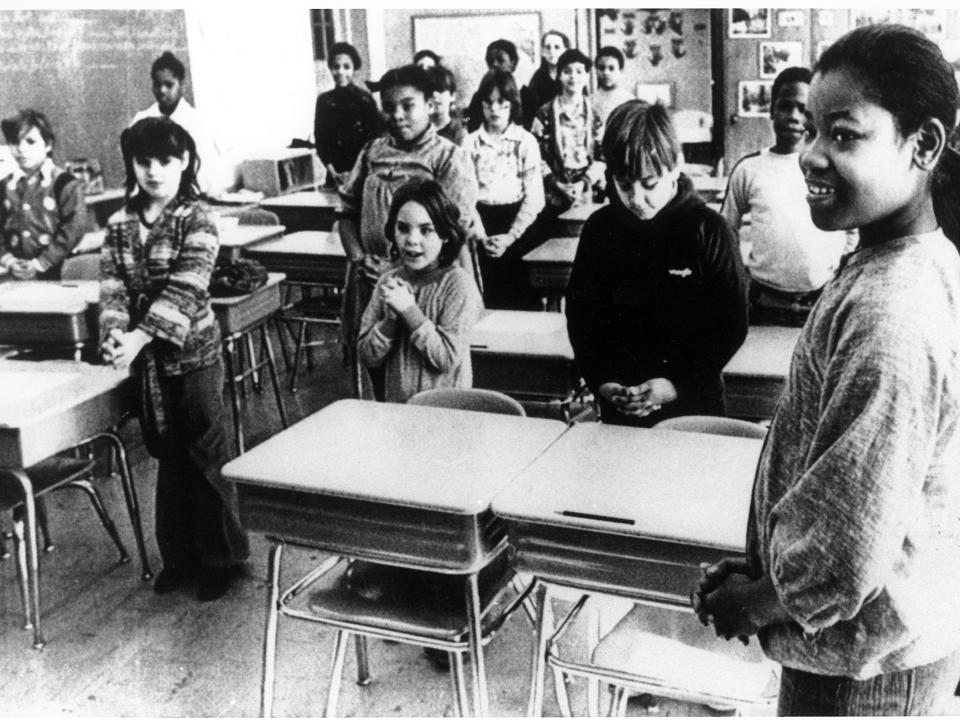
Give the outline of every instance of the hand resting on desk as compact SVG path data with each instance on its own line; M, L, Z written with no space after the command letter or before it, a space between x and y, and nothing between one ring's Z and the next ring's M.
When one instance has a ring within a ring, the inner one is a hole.
M604 383L598 390L599 394L620 412L626 415L642 418L660 409L662 405L677 400L677 391L671 382L665 378L654 378L634 386L625 386L615 382Z

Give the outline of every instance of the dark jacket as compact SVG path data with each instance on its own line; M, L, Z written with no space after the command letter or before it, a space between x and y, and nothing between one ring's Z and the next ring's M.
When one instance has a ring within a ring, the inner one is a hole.
M551 78L548 66L543 61L540 67L534 72L530 79L529 84L523 87L520 94L522 109L522 123L525 129L529 130L538 109L558 95L560 91L559 80Z
M747 282L735 235L723 219L700 200L687 177L681 174L677 196L650 221L639 220L612 191L611 204L595 212L584 225L566 296L568 331L580 372L594 393L603 383L612 381L631 386L659 376L672 381L679 397L641 422L647 426L667 417L684 414L724 414L721 370L742 343L747 333ZM600 403L608 418L619 423L626 418Z
M338 173L351 170L365 142L383 133L384 123L376 102L370 93L351 84L344 87L337 87L318 96L316 103L314 131L315 143L318 155L325 165L332 163Z

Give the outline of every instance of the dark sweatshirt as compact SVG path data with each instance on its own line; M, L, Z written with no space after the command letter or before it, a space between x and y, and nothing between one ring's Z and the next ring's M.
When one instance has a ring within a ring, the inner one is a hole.
M667 417L689 414L724 414L721 370L743 342L747 331L747 281L734 232L718 214L706 207L685 175L680 176L677 195L652 219L644 222L627 209L611 188L611 204L595 212L583 226L567 292L567 328L580 371L594 394L605 381L634 385L659 376L672 381L679 398L638 423L600 402L605 421L649 426Z

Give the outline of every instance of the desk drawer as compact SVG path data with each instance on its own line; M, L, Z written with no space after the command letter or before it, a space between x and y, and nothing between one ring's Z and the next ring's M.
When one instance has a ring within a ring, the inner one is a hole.
M496 390L507 394L554 399L566 399L575 389L575 381L572 362L562 358L542 356L510 355L478 349L472 349L471 354L473 369L473 387Z
M247 530L344 555L388 563L426 566L430 569L466 573L481 568L506 538L503 523L489 511L479 516L461 515L326 495L238 483L241 521Z
M287 283L296 282L303 282L342 287L345 279L347 263L346 258L318 259L314 258L306 259L285 253L256 252L255 250L244 254L262 263L269 272L285 273Z
M528 269L530 285L534 288L562 292L566 290L572 270L572 265L568 263L564 264L545 264L541 265L532 263Z
M780 378L764 378L740 376L733 376L724 374L726 409L728 416L752 420L769 420L773 415L784 385L784 380Z
M280 310L281 303L280 282L264 286L245 296L237 302L229 304L213 304L214 312L220 324L221 330L224 337L243 332L255 326Z

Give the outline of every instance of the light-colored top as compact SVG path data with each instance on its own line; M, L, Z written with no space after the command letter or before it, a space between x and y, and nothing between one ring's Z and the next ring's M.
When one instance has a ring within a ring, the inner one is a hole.
M0 283L0 313L35 313L73 314L84 311L91 305L96 305L99 300L99 280L77 281L21 281Z
M528 263L552 263L572 266L579 244L579 236L575 237L564 237L552 238L524 255L523 260Z
M634 95L622 87L617 86L611 90L602 89L598 87L591 95L594 111L597 117L597 126L599 130L598 136L596 140L599 143L602 139L602 135L608 118L613 109L627 101L637 99Z
M462 147L470 158L475 169L478 186L478 202L491 205L502 205L520 202L520 207L508 233L518 238L530 225L545 205L540 152L536 137L518 125L511 123L503 133L493 138L483 126L468 135Z
M268 209L278 208L315 209L324 209L337 210L341 205L339 196L335 191L322 189L317 191L311 190L301 191L264 199L259 203L261 207Z
M758 378L785 379L789 371L793 351L800 334L800 328L769 325L754 325L749 327L746 339L724 368L724 376L734 376Z
M787 666L817 673L862 678L931 663L960 649L960 508L960 256L940 231L858 249L826 288L803 329L757 472L753 500L756 518L747 543L755 574L769 574L783 606L795 622L768 626L760 635L766 654Z
M486 313L473 329L470 340L471 350L505 355L540 356L573 360L574 356L566 330L566 321L563 314L552 312L502 310L493 310Z
M566 429L560 421L439 408L357 400L340 400L291 426L224 466L223 475L227 480L365 500L385 504L429 509L460 515L478 515L488 510L492 498Z
M331 231L322 231L310 230L290 233L279 238L261 243L245 251L246 255L255 256L259 254L279 254L298 255L316 257L346 257L339 234Z
M172 114L167 116L188 132L194 140L200 160L200 165L197 179L201 191L214 197L231 184L223 178L224 172L220 151L213 136L208 130L201 113L185 100L181 98ZM148 108L137 113L130 122L130 126L147 117L164 117L157 102Z
M237 225L232 227L221 227L219 239L221 252L225 249L238 249L245 248L270 239L282 237L286 227L282 225Z
M764 150L739 160L731 173L721 213L732 227L739 230L741 242L752 244L746 264L753 278L778 289L791 292L807 292L821 288L833 275L847 243L846 232L822 232L813 224L806 201L807 189L799 163L799 153L783 155ZM743 216L750 214L750 225L743 225Z

